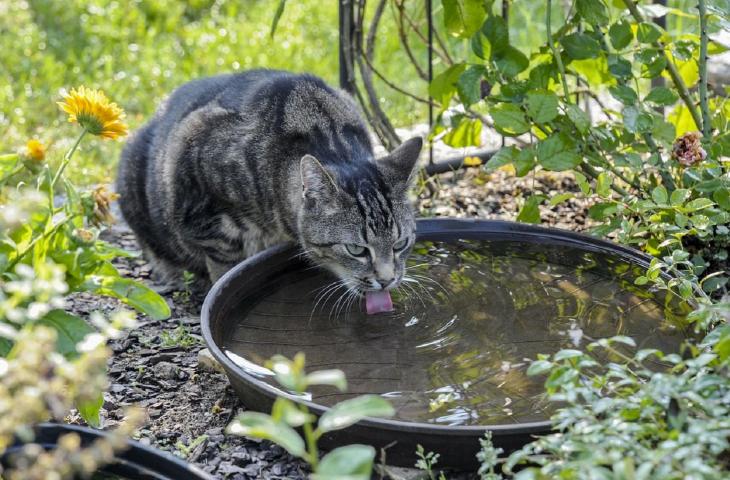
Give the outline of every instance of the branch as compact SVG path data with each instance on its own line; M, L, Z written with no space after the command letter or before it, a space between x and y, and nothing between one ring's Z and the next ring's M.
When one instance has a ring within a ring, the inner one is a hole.
M546 19L547 42L549 47L553 54L558 68L564 91L564 96L566 103L571 104L564 66L560 54L555 47L551 31L551 10L552 2L551 0L547 0Z
M681 98L687 107L696 125L699 129L703 129L703 121L699 114L695 105L692 101L689 91L677 69L673 62L671 62L664 52L665 46L659 41L653 42L654 47L660 49L663 53L667 62L666 70L676 87ZM634 0L622 0L636 21L641 22L645 21L641 13L640 13Z
M418 27L408 15L404 9L403 13L403 17L409 25L413 31L424 44L428 44L428 41ZM448 65L453 65L453 60L449 57L447 53L443 52L438 49L434 48L433 51ZM444 49L444 47L437 34L436 39L440 46Z
M408 41L408 37L405 31L403 20L403 8L401 3L394 2L395 7L398 11L398 13L395 17L399 37L404 48L406 54L410 60L420 78L425 81L428 81L428 77L426 72L421 67L418 63L411 49Z
M362 82L368 97L373 116L377 121L381 130L381 139L387 148L392 149L401 142L395 130L380 106L377 94L372 83L371 71L367 68L362 59L367 58L371 62L374 50L375 39L379 23L387 0L380 0L377 6L369 28L365 48L363 52L362 43L362 26L364 19L364 13L366 0L359 0L359 5L357 23L360 27L356 37L356 47L358 52L357 59L358 66L360 70Z
M431 103L434 107L441 108L440 104L418 96L398 86L389 80L379 71L376 68L371 62L371 61L367 56L363 56L370 70L378 77L388 86L394 90L421 103L427 104Z
M708 103L708 98L707 85L708 81L707 72L708 50L707 17L706 0L698 0L698 5L700 20L700 28L701 32L700 37L699 76L699 88L700 104L702 116L702 127L703 137L706 142L709 142L711 138L711 121Z

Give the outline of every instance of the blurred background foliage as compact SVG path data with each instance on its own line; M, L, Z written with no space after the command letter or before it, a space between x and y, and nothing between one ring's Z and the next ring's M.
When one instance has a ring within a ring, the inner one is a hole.
M50 145L48 155L51 163L57 162L73 141L77 130L65 121L55 105L63 90L80 85L103 89L126 110L130 126L133 130L148 119L160 101L176 87L193 78L260 67L277 68L313 73L336 85L338 79L338 9L336 0L301 0L288 3L273 38L269 35L277 1L259 0L0 0L0 151L15 151L33 136ZM408 91L425 94L427 86L414 72L401 48L391 4L379 27L375 60L379 69L387 78ZM80 185L107 181L112 177L122 142L93 142L71 167L67 175ZM528 52L544 42L544 2L540 0L520 0L512 3L509 20L515 46ZM426 121L426 107L389 88L375 78L384 111L398 127ZM446 38L449 50L459 59L470 52L468 40ZM421 25L425 24L424 1L412 0L405 3L412 18ZM683 16L670 15L668 31L692 31L694 22L683 22ZM411 43L416 58L426 60L426 46L416 37ZM434 1L434 23L443 25L441 2ZM670 7L687 8L689 0L669 1ZM437 56L434 60L434 73L444 70Z

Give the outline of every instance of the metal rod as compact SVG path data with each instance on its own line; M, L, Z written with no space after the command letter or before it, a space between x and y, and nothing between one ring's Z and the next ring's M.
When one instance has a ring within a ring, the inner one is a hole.
M339 18L339 77L340 87L349 93L354 93L354 88L349 73L354 71L354 65L352 57L346 50L349 48L354 28L354 20L351 0L339 0L339 6L338 10Z
M429 95L428 113L429 121L429 136L433 128L433 109L432 98L430 94L430 85L433 79L433 29L432 6L432 0L425 0L426 13L427 19L427 36L428 66L428 87ZM431 141L429 141L429 166L434 164L433 153L433 145Z

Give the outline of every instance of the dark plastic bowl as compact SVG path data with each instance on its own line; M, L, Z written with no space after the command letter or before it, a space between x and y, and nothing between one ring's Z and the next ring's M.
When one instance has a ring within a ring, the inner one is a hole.
M472 469L478 465L475 456L479 449L478 439L491 430L494 444L508 452L519 449L538 435L551 433L551 422L543 421L505 425L463 426L448 426L423 423L371 418L362 421L348 429L327 434L319 441L326 450L343 444L360 443L372 445L377 449L387 447L387 464L413 467L416 445L421 444L426 450L440 453L439 466L444 467ZM248 409L269 413L278 392L266 383L246 373L226 356L219 347L230 310L249 292L253 291L268 279L294 268L296 248L291 245L279 245L263 251L239 264L221 278L208 293L201 312L201 322L204 339L213 356L222 364L233 386ZM461 239L488 240L517 240L549 246L567 246L590 252L609 254L624 261L646 268L651 258L633 249L588 236L560 230L504 221L457 219L420 219L417 225L417 240L447 241ZM292 400L305 405L315 414L320 415L328 409L324 406L289 396Z
M115 463L105 466L99 473L117 475L129 480L213 480L212 476L172 455L134 441L129 440L127 449L117 454L117 459ZM35 427L35 438L34 442L49 450L56 448L59 437L69 433L75 433L80 436L82 446L87 446L97 439L105 437L107 434L101 431L75 425L44 423ZM5 451L0 459L0 463L7 464L9 458L23 447L22 442L17 442Z

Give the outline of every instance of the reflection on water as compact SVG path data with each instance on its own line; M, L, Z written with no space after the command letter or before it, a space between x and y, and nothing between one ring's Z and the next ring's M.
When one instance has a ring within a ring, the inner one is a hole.
M223 344L228 355L251 374L268 379L267 369L261 367L265 360L277 353L292 357L298 351L306 352L308 369L340 368L345 372L350 386L346 395L331 388L314 388L310 393L314 402L329 405L358 394L381 393L395 405L398 419L449 425L499 424L543 420L550 415L550 407L543 398L542 378L530 378L525 373L531 358L599 338L621 334L634 337L640 347L676 351L684 335L678 326L685 310L632 283L641 270L615 257L561 246L506 242L461 241L457 243L420 242L409 261L408 278L393 296L396 312L367 317L362 305L339 302L341 291L321 298L332 278L327 274L309 269L290 273L262 286L259 297L245 299L236 311L239 319Z

